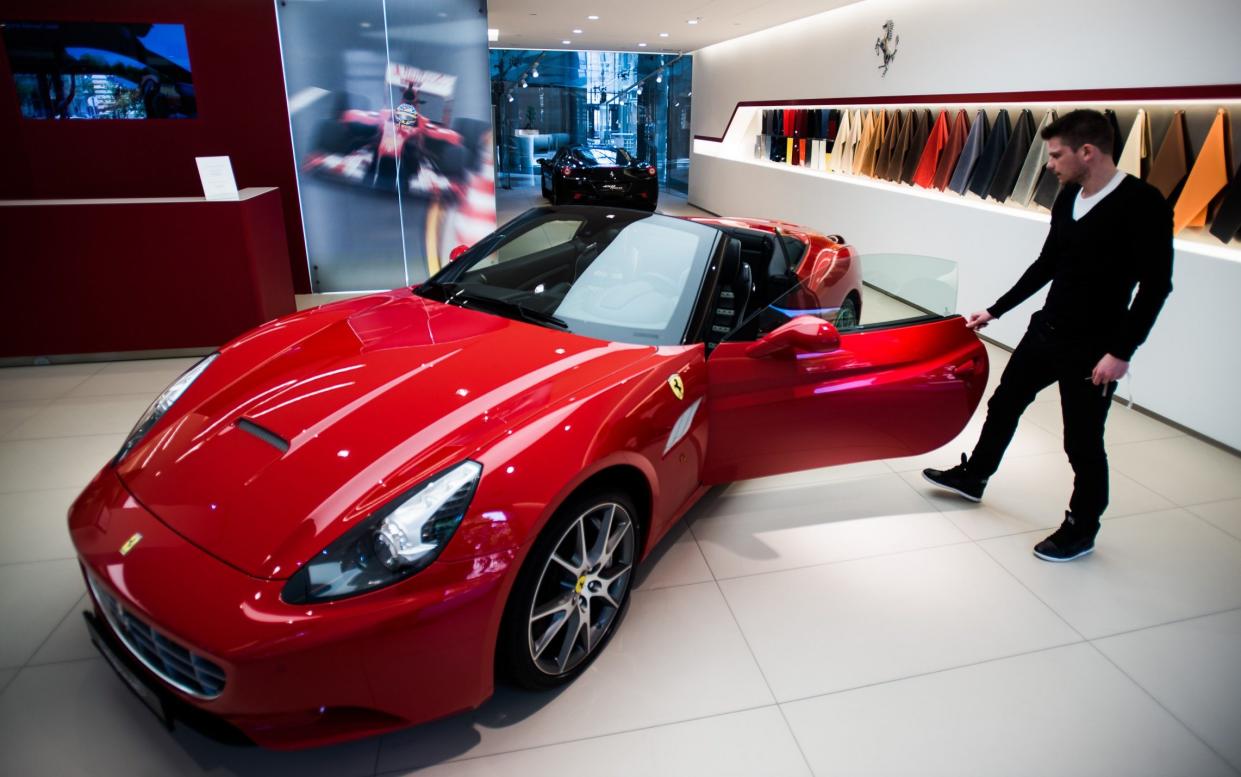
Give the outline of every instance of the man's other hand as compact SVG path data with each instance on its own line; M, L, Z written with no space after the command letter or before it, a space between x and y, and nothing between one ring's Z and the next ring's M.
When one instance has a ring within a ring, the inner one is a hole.
M1105 354L1093 369L1091 378L1093 385L1101 385L1119 380L1128 372L1129 362L1120 359L1110 354Z

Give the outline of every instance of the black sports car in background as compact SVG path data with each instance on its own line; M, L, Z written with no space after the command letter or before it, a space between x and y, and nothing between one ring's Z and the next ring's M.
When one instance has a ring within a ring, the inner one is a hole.
M658 183L656 167L636 160L621 148L576 145L562 147L552 159L540 159L542 194L554 204L601 202L618 203L639 209L654 210L658 200Z

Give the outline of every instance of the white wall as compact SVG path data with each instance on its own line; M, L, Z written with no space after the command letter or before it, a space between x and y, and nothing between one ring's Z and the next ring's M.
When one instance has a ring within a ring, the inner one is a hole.
M693 134L721 137L739 101L1232 84L1241 83L1241 0L1188 0L1175 4L1142 0L1129 3L1051 0L1040 3L976 0L929 3L912 0L870 0L695 52ZM689 201L715 213L780 218L841 234L864 253L901 252L946 257L960 262L960 310L984 308L1007 290L1037 253L1047 231L1047 214L867 179L830 175L752 159L759 109L740 109L723 143L695 141L690 170ZM1173 293L1150 338L1134 359L1132 380L1120 388L1139 406L1241 450L1241 416L1234 399L1241 382L1241 350L1231 343L1241 330L1241 248L1177 239ZM1043 294L991 325L986 334L1007 345L1015 345ZM873 43L890 17L901 37L897 56L886 78L879 77ZM1234 122L1241 123L1241 103L1228 102Z

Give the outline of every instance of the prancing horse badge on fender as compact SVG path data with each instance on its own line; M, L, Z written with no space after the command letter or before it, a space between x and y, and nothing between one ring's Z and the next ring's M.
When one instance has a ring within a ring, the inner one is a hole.
M684 395L684 385L681 376L678 374L673 374L668 380L668 385L678 400L683 399Z

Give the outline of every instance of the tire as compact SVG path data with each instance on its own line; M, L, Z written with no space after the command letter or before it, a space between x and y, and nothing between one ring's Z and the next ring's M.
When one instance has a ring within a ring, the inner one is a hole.
M580 675L601 652L616 631L628 603L638 550L637 514L629 496L618 490L610 489L576 495L558 510L540 535L522 567L507 604L500 635L497 659L503 672L518 686L533 690L544 690L564 685Z
M564 204L564 199L560 192L560 188L557 184L554 177L553 178L551 192L549 198L551 205L557 206Z
M451 180L459 180L463 178L467 169L469 153L465 148L453 144L443 143L436 148L428 151L434 155L435 166L443 175Z
M399 172L399 185L402 193L409 192L409 182L418 177L421 169L421 159L415 143L407 142L401 148L401 160Z
M854 293L850 293L842 303L835 318L834 324L838 330L842 330L856 328L860 322L860 305L856 296Z

